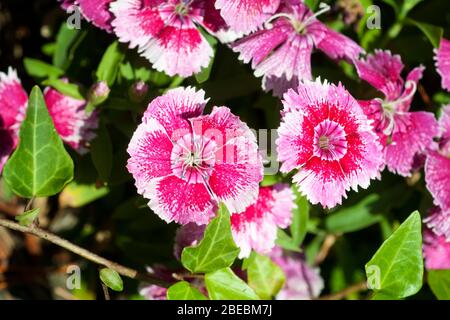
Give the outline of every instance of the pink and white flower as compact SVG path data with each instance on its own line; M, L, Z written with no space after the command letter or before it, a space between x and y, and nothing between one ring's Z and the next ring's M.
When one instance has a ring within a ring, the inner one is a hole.
M436 55L435 57L436 63L436 67L438 72L441 76L442 80L442 87L450 92L450 40L443 38L441 40L439 49L435 51Z
M257 201L246 209L243 213L231 215L231 228L234 240L240 250L239 258L244 258L249 256L252 249L261 254L266 254L270 252L275 245L275 241L277 237L277 227L285 228L290 225L292 217L292 211L295 206L294 199L294 195L290 187L285 184L275 184L277 185L266 187L261 187Z
M425 229L424 234L423 254L424 256L426 269L450 269L450 240L448 242L444 236L440 236L436 234L431 230Z
M139 290L139 294L145 298L147 300L167 300L167 288L161 287L157 285L148 285Z
M85 112L86 101L67 96L48 86L44 91L44 97L49 113L52 118L56 130L64 142L71 146L74 150L81 154L87 153L89 143L95 136L95 130L98 126L98 114L95 112L89 114ZM1 129L11 133L12 147L11 151L16 147L18 138L18 131L23 120L24 120L28 101L28 97L26 92L22 86L15 70L10 68L8 74L0 73L0 119ZM2 139L7 139L5 135L7 133L2 133ZM7 158L3 157L0 162L5 162ZM0 152L3 156L4 151Z
M225 21L235 32L247 34L256 30L262 26L277 10L280 4L280 0L216 0L215 7L220 10L220 12Z
M444 211L437 207L430 210L430 214L424 221L428 228L433 231L436 235L444 237L447 241L450 241L450 210Z
M357 102L341 84L337 86L319 80L313 81L302 81L297 91L289 90L284 96L284 106L282 122L278 130L277 148L278 160L282 162L281 172L288 173L295 169L299 171L292 177L299 189L313 205L319 203L325 207L331 208L341 203L350 187L356 191L358 187L367 188L371 179L379 177L379 172L383 162L381 148L370 122Z
M112 27L111 23L113 18L113 16L109 9L110 3L115 0L63 0L61 6L65 11L71 12L73 6L77 6L85 19L90 22L97 27L106 31L110 33L112 32Z
M426 185L433 197L435 203L439 208L434 209L432 213L425 221L430 229L440 236L444 236L450 242L450 153L450 104L442 109L442 114L439 121L440 129L440 138L437 150L430 150L427 154L425 165L425 177Z
M417 87L418 82L422 76L423 66L415 68L408 74L405 82L400 75L404 66L399 55L393 55L388 51L376 50L374 54L368 55L366 60L360 60L355 62L359 76L384 94L384 99L377 98L366 101L358 101L369 118L374 121L374 128L384 149L386 165L389 171L404 176L410 176L416 155L426 152L429 147L433 146L433 139L438 133L438 124L433 114L429 112L409 112L410 106Z
M24 118L28 101L28 97L27 94L23 88L15 70L11 68L9 68L7 73L0 72L0 174L4 165L17 144L20 125Z
M258 198L258 185L262 178L263 167L255 136L245 124L226 107L214 107L210 115L202 115L206 102L203 90L197 91L192 88L176 88L152 101L145 112L141 123L136 130L128 147L129 158L127 168L134 178L138 192L149 200L149 207L166 222L174 221L181 224L194 222L200 225L208 223L219 201L223 201L231 212L241 213Z
M312 80L311 65L311 56L313 49L317 48L333 59L346 59L350 61L357 58L363 50L360 46L350 39L331 29L315 18L329 9L327 5L314 15L301 0L282 0L281 4L276 12L265 24L264 28L238 41L232 45L233 50L240 53L239 58L246 63L252 62L252 66L256 77L263 77L263 87L266 91L273 90L274 94L281 95L290 88L294 88L299 81L305 79Z
M163 71L171 76L178 75L186 77L199 72L203 68L207 67L213 55L213 49L199 30L198 25L204 28L211 34L218 35L228 28L220 15L219 11L215 9L213 0L117 0L112 3L110 8L115 17L112 23L115 32L121 42L128 42L131 49L137 47L140 54L148 59L158 71Z
M290 254L284 253L282 249L276 246L272 251L270 255L274 263L280 266L284 272L286 277L286 281L284 286L276 296L276 300L310 300L318 297L325 286L323 280L321 277L319 268L314 268L308 265L304 259L298 254Z
M70 146L80 154L84 154L88 152L90 142L96 136L95 131L98 127L98 115L95 111L89 114L85 111L86 101L67 96L56 90L48 86L44 91L44 97L49 113L52 118L56 130L64 142Z

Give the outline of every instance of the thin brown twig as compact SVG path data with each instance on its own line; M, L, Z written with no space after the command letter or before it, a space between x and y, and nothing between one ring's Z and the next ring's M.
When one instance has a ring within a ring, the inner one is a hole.
M325 260L334 244L335 244L338 237L337 235L332 234L328 234L325 238L321 247L318 253L315 258L314 263L315 266L319 265Z
M367 285L366 281L362 281L364 282L357 283L344 289L343 290L329 295L325 295L321 297L318 298L318 300L340 300L344 298L353 293L367 290Z
M103 282L101 283L105 299L106 300L111 300L108 288Z
M21 232L34 235L40 238L48 241L63 248L84 258L97 264L114 270L123 276L130 278L139 280L165 287L169 286L169 284L147 273L142 273L109 260L98 255L72 243L56 235L37 227L31 227L23 226L15 222L5 219L0 219L0 226Z

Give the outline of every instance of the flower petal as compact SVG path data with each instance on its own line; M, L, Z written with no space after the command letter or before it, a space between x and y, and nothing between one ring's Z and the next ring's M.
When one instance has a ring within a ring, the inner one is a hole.
M434 144L433 138L437 136L439 132L438 124L433 114L426 112L413 112L400 115L396 115L394 119L395 125L391 143L386 146L386 163L389 171L404 176L410 175L414 160L414 156L432 147Z
M115 0L77 0L81 12L86 19L87 20L96 26L108 32L112 32L111 20L112 22L113 17L109 9L109 4Z
M427 158L425 164L425 178L427 187L433 196L435 204L445 211L450 210L450 195L449 191L450 181L450 159L442 155L435 151L428 152Z
M19 127L22 121L25 117L26 108L28 102L28 98L27 94L23 88L15 70L10 67L7 73L0 72L0 128L11 129L15 132L14 139L16 142Z
M355 42L349 38L329 28L322 24L321 23L323 35L321 35L321 39L316 44L317 48L321 50L332 59L341 59L343 58L350 62L358 58L358 57L364 50Z
M85 112L86 101L73 98L65 95L52 88L49 87L44 90L44 97L47 107L56 129L63 141L69 145L80 154L85 154L88 150L89 142L96 136L94 131L98 126L98 113L94 112L90 114Z
M275 241L277 237L277 227L285 228L291 223L292 215L292 211L295 206L293 193L289 186L285 184L278 184L273 186L260 188L258 198L255 204L248 207L243 213L231 215L231 226L234 239L236 243L241 250L239 256L241 259L249 256L252 249L261 254L266 254L270 252L275 245Z
M366 60L356 60L355 63L359 76L377 89L385 94L388 100L394 100L399 97L403 89L404 82L400 75L404 66L399 55L392 55L390 51L375 50L375 53L367 56Z
M145 190L144 197L150 200L148 204L151 209L162 219L168 223L173 221L182 224L186 224L193 222L199 225L207 224L215 213L213 211L214 207L211 197L203 183L190 183L173 175L161 178L152 179Z
M439 49L436 51L435 61L436 59L436 67L438 72L441 76L442 80L442 87L450 92L450 40L443 38L441 40Z
M143 194L153 178L162 177L172 174L171 163L171 154L173 146L162 125L156 120L152 118L144 118L142 124L138 126L129 144L127 151L130 156L127 164L127 168L134 178L138 193Z
M247 34L256 30L263 25L263 24L271 15L275 13L280 3L280 0L217 0L215 4L217 9L221 10L221 14L228 25L230 25L233 30L237 32L241 32Z
M214 107L210 115L202 116L192 120L192 125L196 134L202 135L214 140L217 146L217 150L215 154L215 164L211 175L209 179L209 185L213 193L217 196L219 200L224 201L231 212L242 212L251 204L256 200L258 192L258 186L262 178L263 167L261 157L259 153L255 135L250 130L247 125L240 120L239 117L233 115L229 109L225 107Z

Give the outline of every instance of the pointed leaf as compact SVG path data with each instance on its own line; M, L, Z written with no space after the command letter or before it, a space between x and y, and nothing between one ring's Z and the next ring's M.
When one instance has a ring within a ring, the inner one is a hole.
M41 90L36 85L31 92L27 109L26 118L22 124L19 135L19 145L7 163L4 169L3 174L5 180L15 193L25 198L40 197L50 196L60 192L65 185L73 179L74 164L71 158L65 149L61 139L57 133L51 118L48 112Z
M230 216L225 205L221 204L218 211L217 217L211 221L205 231L204 237L200 243L196 246L183 248L182 257L182 263L185 268L195 273L205 273L231 266L239 253L239 249L235 244L231 233Z
M293 211L293 215L292 222L290 229L293 241L297 246L297 247L301 245L307 233L307 226L309 218L309 204L306 198L301 195L296 187L292 187L296 196L296 207Z
M198 289L191 286L188 282L184 281L181 281L169 287L169 288L167 292L167 299L170 300L207 300L207 299Z
M419 291L422 286L423 278L422 239L421 230L421 220L419 212L414 211L382 245L365 267L368 280L368 286L378 294L395 298L404 298L413 295Z
M212 300L258 300L259 298L253 290L241 279L235 275L231 269L225 268L216 271L205 275L205 282L209 295Z
M428 270L428 283L432 291L436 297L440 300L450 300L450 270Z
M248 284L256 293L261 299L270 299L275 296L282 288L285 282L285 275L281 268L273 262L269 257L260 255L254 252L253 251L246 264L248 279Z
M109 87L113 85L119 72L120 68L122 62L126 55L121 51L118 41L115 41L108 47L103 56L98 67L96 74L98 81L106 81Z

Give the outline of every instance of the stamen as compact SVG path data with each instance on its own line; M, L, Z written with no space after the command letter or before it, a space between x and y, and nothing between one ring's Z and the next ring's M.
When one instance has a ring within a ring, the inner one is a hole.
M303 26L302 30L305 28L315 20L315 18L316 18L324 13L328 12L331 8L328 4L322 2L319 4L319 8L320 10L316 12L316 13L312 15L303 22L302 21L302 26Z
M264 27L269 30L273 28L273 26L272 22L277 19L281 17L287 18L290 22L294 25L299 23L295 17L290 14L284 13L279 13L274 15L270 18L264 23Z

